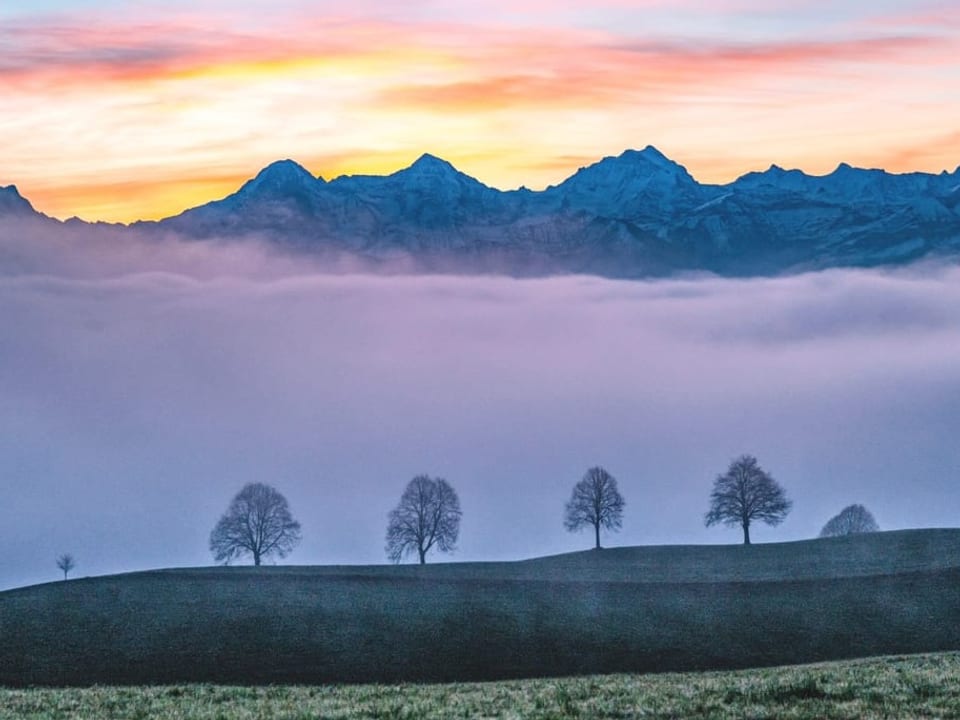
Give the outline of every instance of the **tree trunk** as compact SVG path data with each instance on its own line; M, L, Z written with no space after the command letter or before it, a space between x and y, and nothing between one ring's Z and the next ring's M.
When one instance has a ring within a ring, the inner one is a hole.
M260 566L261 564L261 557L259 552L258 551L254 551L254 562L255 566Z
M601 549L600 540L600 527L599 523L595 523L595 549Z
M751 543L749 531L749 523L743 523L744 543L746 545L750 545Z
M419 564L424 565L425 563L425 554L426 554L424 550L418 548L419 558Z

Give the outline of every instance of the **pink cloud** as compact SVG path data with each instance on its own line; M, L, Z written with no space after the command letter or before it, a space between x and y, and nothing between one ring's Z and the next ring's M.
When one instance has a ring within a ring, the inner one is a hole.
M893 37L856 40L741 44L694 45L686 43L585 44L575 48L543 43L539 47L528 46L501 48L478 71L478 75L455 83L417 84L388 88L381 97L388 104L411 105L435 110L472 111L517 106L574 106L596 102L620 104L640 95L668 95L695 87L712 87L762 74L777 73L793 69L814 73L814 68L854 62L893 62L937 65L950 43L938 37ZM524 65L522 58L533 58ZM516 69L527 68L526 75Z
M592 82L617 89L632 83L604 81L603 73L626 72L638 85L688 82L706 73L713 77L778 67L791 63L822 64L833 61L883 62L888 60L941 63L954 41L937 35L880 37L826 41L773 41L749 43L657 42L585 29L548 27L533 34L527 29L491 24L384 21L343 17L280 16L256 28L222 27L222 18L180 14L169 20L133 23L113 22L95 26L77 19L61 18L49 23L9 24L0 30L0 40L7 49L0 59L0 81L11 83L56 78L59 82L82 83L92 80L138 81L222 65L318 58L332 60L384 55L393 53L433 51L465 64L465 72L474 74L461 89L445 91L455 99L493 86L495 100L529 92L541 100L552 70L563 74L568 86L574 81ZM558 4L540 0L527 0L519 8ZM413 93L411 88L397 88L400 95ZM539 71L545 71L547 80L538 83Z

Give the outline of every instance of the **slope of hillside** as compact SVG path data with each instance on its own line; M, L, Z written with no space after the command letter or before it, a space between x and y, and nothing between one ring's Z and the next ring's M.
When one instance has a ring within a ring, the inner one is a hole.
M222 568L157 571L55 583L0 593L0 683L11 685L206 681L247 683L440 681L611 672L745 667L893 653L960 649L960 565L956 561L960 530L884 533L839 541L829 540L741 548L625 548L512 563L353 568ZM688 582L704 572L670 566L712 562L716 565L710 581ZM850 555L821 572L826 557L847 551Z

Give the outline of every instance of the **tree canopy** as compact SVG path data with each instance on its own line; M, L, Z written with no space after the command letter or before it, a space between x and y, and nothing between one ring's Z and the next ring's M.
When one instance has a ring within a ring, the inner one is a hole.
M745 544L750 544L750 525L758 520L776 526L789 514L792 503L788 500L782 487L765 471L760 467L756 458L750 455L742 455L731 462L727 472L716 477L710 499L710 507L705 516L705 523L707 527L720 523L730 526L741 525Z
M871 512L860 504L850 504L825 524L820 534L821 538L876 532L880 529Z
M572 533L590 525L594 528L595 548L600 549L600 529L620 530L625 502L618 490L616 479L600 466L588 469L580 481L574 486L570 500L566 503L564 521L565 528Z
M455 549L462 512L457 494L451 485L443 478L432 478L427 475L417 475L406 486L396 507L389 513L386 537L386 554L391 561L397 563L407 554L416 552L421 565L425 563L427 553L435 547L442 552L451 552Z
M210 536L210 548L217 562L228 563L241 556L252 555L255 566L259 566L264 558L271 556L285 557L301 539L299 523L293 519L286 498L271 486L261 483L251 483L244 486L231 502L229 508L217 523Z
M57 567L64 573L64 579L66 580L70 571L74 569L76 565L75 559L73 555L68 553L65 553L58 556L56 563Z

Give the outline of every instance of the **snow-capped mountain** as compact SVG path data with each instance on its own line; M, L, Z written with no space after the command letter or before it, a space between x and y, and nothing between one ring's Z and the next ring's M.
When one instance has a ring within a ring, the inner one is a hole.
M702 270L732 275L766 274L834 266L866 266L906 262L929 254L960 255L960 170L936 175L923 173L895 174L841 164L834 172L820 177L772 166L766 171L749 173L726 185L701 185L681 166L650 146L640 151L630 150L583 168L563 182L542 191L494 189L461 172L446 161L426 153L407 168L386 176L345 176L326 182L289 159L270 164L232 195L156 223L136 223L139 231L172 231L196 239L258 237L298 251L347 252L376 261L403 256L415 267L463 272L492 271L516 274L587 272L624 278ZM13 186L0 189L0 230L5 216L35 213Z
M669 221L673 216L697 206L712 197L712 190L698 184L682 166L670 160L651 145L640 151L628 150L617 157L607 157L592 165L581 169L561 184L547 189L543 195L553 200L561 208L586 212L599 217L639 220Z

